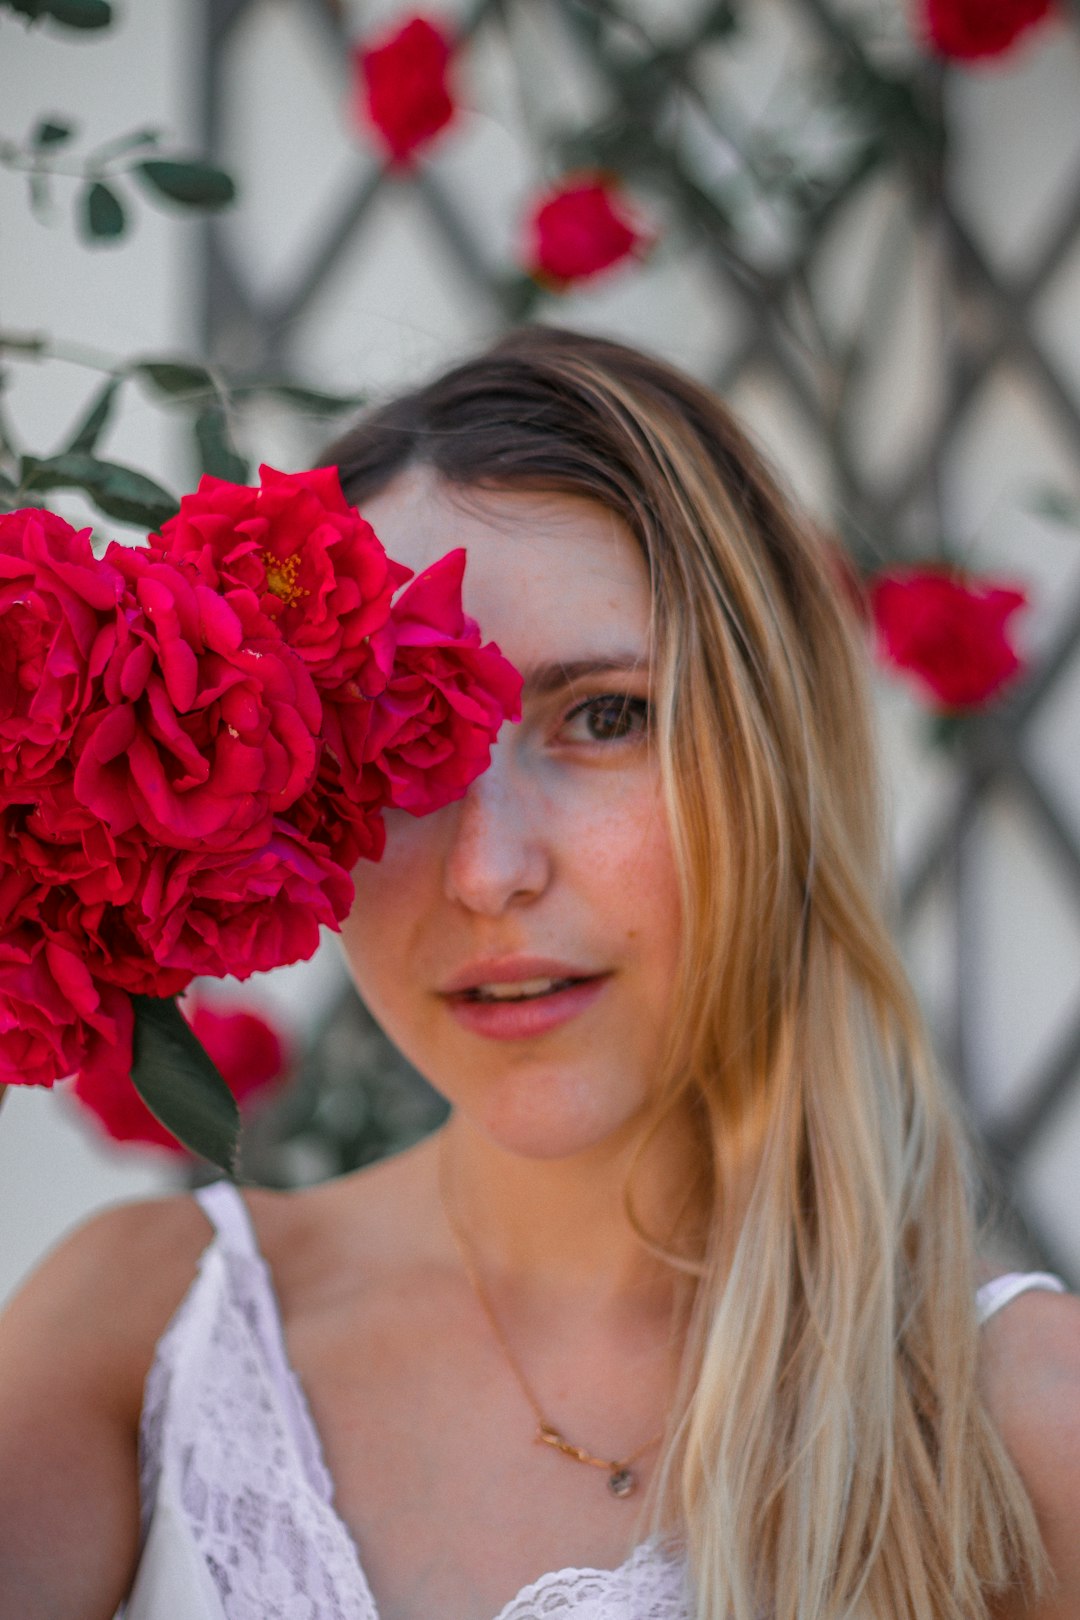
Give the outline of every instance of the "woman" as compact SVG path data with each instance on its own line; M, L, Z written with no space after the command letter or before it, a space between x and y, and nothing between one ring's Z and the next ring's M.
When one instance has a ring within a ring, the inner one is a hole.
M417 569L459 543L467 547L466 605L525 675L524 711L464 800L424 819L392 815L383 862L360 867L343 943L360 991L385 1028L454 1106L445 1131L389 1163L288 1196L229 1187L106 1211L62 1243L11 1307L0 1337L0 1616L107 1619L129 1591L131 1620L333 1615L385 1620L601 1620L839 1620L840 1616L1057 1620L1080 1614L1080 1306L1047 1277L978 1282L961 1142L880 915L879 834L860 637L820 540L792 515L759 458L712 395L654 360L597 339L537 328L377 411L326 455L391 552Z

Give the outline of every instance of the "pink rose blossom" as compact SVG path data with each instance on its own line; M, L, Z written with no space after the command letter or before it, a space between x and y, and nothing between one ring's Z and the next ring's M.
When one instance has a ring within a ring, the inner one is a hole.
M352 54L357 122L372 124L382 138L394 166L410 167L417 153L453 120L456 108L447 75L453 46L444 26L423 15L408 17L389 34L355 47Z
M288 806L312 783L317 766L321 706L307 669L280 640L260 635L255 599L240 592L230 601L219 595L193 570L183 569L150 551L129 550L113 544L106 555L129 582L124 632L104 673L102 704L84 717L76 733L75 797L114 834L176 848L233 849L259 844L266 837L273 813Z
M50 936L29 921L0 934L0 1084L15 1083L49 1086L92 1062L114 1063L126 1072L130 1071L133 1013L128 994L94 978L83 959L77 943Z
M118 839L74 796L72 767L66 762L37 787L37 804L11 805L4 817L15 858L46 888L66 887L84 905L108 904L122 906L137 892L146 858L145 846L136 840Z
M386 833L382 813L386 805L385 780L375 771L363 773L351 792L346 792L340 766L334 754L325 750L315 785L288 811L287 820L308 843L322 846L339 866L350 872L360 859L379 860L384 850Z
M922 26L931 45L941 55L963 61L979 61L1001 57L1010 51L1021 37L1053 15L1057 8L1050 0L922 0Z
M151 856L142 892L127 910L132 930L157 964L202 975L247 978L253 973L311 957L319 942L320 925L336 929L352 904L353 886L348 873L319 846L279 819L266 843L256 849L236 852L156 851Z
M459 548L432 564L405 589L391 610L396 654L391 679L371 709L363 736L352 742L345 731L346 710L327 704L326 730L332 749L340 749L347 777L357 766L384 779L387 802L420 816L463 796L471 782L490 764L490 749L503 720L520 718L521 676L492 643L481 644L479 627L461 608L461 586L466 552Z
M880 658L913 676L943 711L959 711L983 706L1020 672L1023 663L1011 640L1011 619L1026 603L1026 593L1008 584L967 575L931 564L920 568L894 569L871 582L870 597Z
M379 690L384 682L371 662L368 639L385 625L394 591L412 572L389 559L371 527L344 498L335 466L289 475L262 465L259 489L237 485L206 476L196 494L183 497L178 514L161 528L162 549L169 559L193 562L207 584L233 601L234 592L250 593L268 622L303 662L320 688L331 688L352 680Z
M124 587L119 574L93 557L88 530L77 531L51 512L32 508L0 515L0 785L25 791L60 759L89 700L108 649L108 630Z
M631 215L615 184L604 174L569 177L534 200L527 228L526 264L532 275L561 289L598 276L637 253L641 253L650 241L649 235Z

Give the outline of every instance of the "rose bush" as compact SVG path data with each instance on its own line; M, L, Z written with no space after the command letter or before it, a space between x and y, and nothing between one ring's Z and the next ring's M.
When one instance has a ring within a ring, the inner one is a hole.
M353 62L357 123L372 125L384 143L393 165L409 166L417 152L452 121L456 108L447 78L452 42L442 28L430 19L417 14L378 41L354 47Z
M915 677L925 692L943 709L955 711L979 707L989 701L1022 667L1019 655L1009 639L1010 619L1028 600L1023 590L941 568L890 571L871 582L870 598L879 654L885 661Z

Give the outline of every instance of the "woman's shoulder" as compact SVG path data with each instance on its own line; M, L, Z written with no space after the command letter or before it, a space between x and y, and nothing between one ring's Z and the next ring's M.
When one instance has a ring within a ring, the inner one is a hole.
M20 1613L111 1615L130 1583L137 1553L139 1525L137 1434L144 1382L160 1335L190 1283L210 1229L194 1200L180 1196L115 1205L89 1217L58 1243L18 1289L0 1317L0 1566L4 1568L5 1592L28 1594Z
M1080 1400L1080 1297L1046 1288L1030 1288L1019 1294L991 1316L981 1329L981 1373L985 1395L991 1410L1004 1426L1015 1427L1017 1423L1043 1415L1057 1398L1069 1409Z
M48 1329L50 1361L57 1372L68 1355L72 1361L71 1375L91 1381L98 1372L118 1403L128 1396L135 1417L141 1397L141 1384L156 1341L192 1280L200 1254L211 1236L207 1218L188 1194L175 1194L111 1205L85 1218L53 1247L16 1292L3 1316L5 1350Z
M407 1276L439 1252L432 1233L440 1230L433 1140L429 1138L395 1156L312 1187L282 1191L247 1186L241 1191L259 1251L268 1265L286 1314L328 1293L336 1293L342 1288L364 1291L392 1279Z
M1036 1512L1058 1588L1044 1605L1032 1611L1031 1620L1080 1614L1080 1298L1069 1294L1032 1290L1017 1297L988 1320L981 1331L980 1376L986 1406L1022 1478Z

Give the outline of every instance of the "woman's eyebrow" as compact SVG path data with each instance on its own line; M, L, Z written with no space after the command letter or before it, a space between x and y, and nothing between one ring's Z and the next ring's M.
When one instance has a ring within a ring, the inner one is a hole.
M525 696L534 697L546 696L565 687L603 674L648 672L648 658L640 652L615 652L567 661L555 661L523 670L523 691Z

